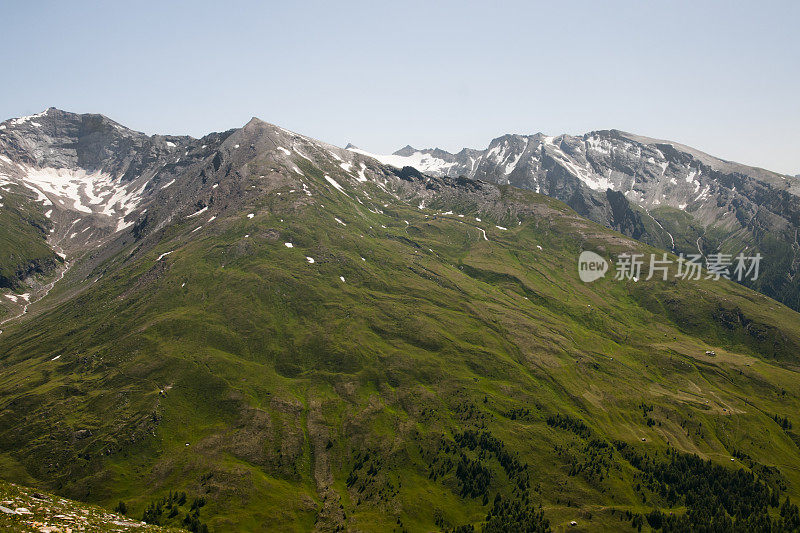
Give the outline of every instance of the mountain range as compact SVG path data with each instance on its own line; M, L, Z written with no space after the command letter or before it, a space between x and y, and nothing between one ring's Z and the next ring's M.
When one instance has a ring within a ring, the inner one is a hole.
M674 253L698 254L705 258L712 254L762 254L764 269L757 280L747 285L798 310L800 306L799 249L797 235L800 224L800 178L719 159L678 143L644 137L616 130L589 132L581 136L507 135L494 139L485 150L463 149L455 155L439 149L418 150L408 146L390 155L372 155L383 162L399 167L410 166L433 175L459 176L529 189L561 200L581 215L634 238ZM367 153L351 147L356 152Z
M241 128L197 138L139 133L100 115L51 110L0 123L0 465L3 479L117 511L137 520L196 531L589 531L648 530L791 531L800 529L800 437L793 425L800 406L800 314L767 294L795 288L794 278L749 288L723 279L604 278L585 284L578 279L577 256L591 250L611 262L623 254L746 249L793 263L796 194L796 179L713 159L689 148L612 131L575 137L506 136L483 151L442 152L405 149L388 158L336 147L254 118Z

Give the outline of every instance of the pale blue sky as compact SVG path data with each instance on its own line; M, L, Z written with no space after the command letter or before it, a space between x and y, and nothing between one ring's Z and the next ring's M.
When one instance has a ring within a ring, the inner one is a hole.
M34 113L51 106L78 112L99 112L143 132L199 135L240 126L253 116L341 146L349 142L376 153L391 152L407 144L419 147L485 147L492 138L505 133L581 133L595 129L615 128L689 144L717 156L793 174L800 172L800 2L619 2L228 2L0 2L0 115L2 119Z

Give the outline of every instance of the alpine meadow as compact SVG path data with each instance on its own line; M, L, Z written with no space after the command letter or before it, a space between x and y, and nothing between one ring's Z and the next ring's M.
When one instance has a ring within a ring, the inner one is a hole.
M138 532L497 533L602 532L800 533L800 174L796 175L798 130L797 4L775 0L763 5L671 2L660 5L613 0L606 5L525 3L264 3L218 4L1 4L8 75L0 92L0 531L40 533Z

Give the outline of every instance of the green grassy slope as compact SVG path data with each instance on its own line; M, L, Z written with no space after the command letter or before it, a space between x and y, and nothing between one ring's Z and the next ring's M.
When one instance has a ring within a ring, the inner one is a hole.
M44 215L40 207L18 191L9 187L0 190L0 259L0 288L17 288L23 277L36 272L45 272L53 270L59 259L47 244L46 240L51 223Z
M653 464L666 465L674 453L694 453L722 467L672 466L714 480L742 469L747 491L767 490L770 496L800 498L799 436L773 419L800 410L797 386L800 316L786 307L732 283L705 281L577 281L576 259L583 248L610 256L629 249L652 250L577 217L558 201L506 187L496 207L487 212L453 198L421 209L375 187L341 192L327 185L321 170L300 159L296 162L320 190L313 201L287 184L193 232L198 222L186 219L167 227L156 246L137 260L120 253L87 280L94 285L69 302L9 328L0 338L0 466L6 479L47 487L64 495L109 506L125 500L130 515L140 519L148 505L175 490L206 499L198 517L214 531L441 530L468 525L498 531L541 509L554 530L575 521L586 530L618 530L655 508L681 514L693 505L689 489L666 479Z
M743 213L732 213L713 224L705 226L683 211L668 207L659 207L650 212L662 225L648 228L649 235L654 236L648 243L670 250L674 239L674 253L695 254L701 253L705 256L714 253L728 254L733 257L740 253L750 257L759 252L764 260L757 280L743 279L744 285L781 302L794 309L798 309L800 305L800 290L794 282L794 266L796 262L795 235L791 225L769 229L767 222ZM738 219L744 226L737 230L731 219Z

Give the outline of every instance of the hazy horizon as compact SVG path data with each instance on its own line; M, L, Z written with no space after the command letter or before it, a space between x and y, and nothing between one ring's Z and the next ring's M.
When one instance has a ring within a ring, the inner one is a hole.
M373 153L390 153L406 145L456 152L463 148L485 148L491 139L504 134L582 134L592 130L615 129L685 144L721 158L793 175L800 173L800 68L800 48L795 29L800 5L788 1L755 6L712 2L697 5L679 2L666 7L625 1L599 5L577 2L564 9L548 4L416 3L374 5L369 3L284 5L245 3L240 11L222 11L204 3L175 3L167 6L147 2L137 9L108 5L42 3L5 6L7 30L1 38L9 52L4 62L10 75L0 89L0 120L37 113L51 106L69 111L101 113L131 128L148 133L200 136L244 125L252 116L339 146L351 143Z

